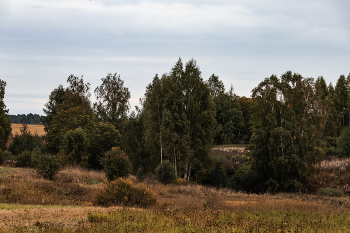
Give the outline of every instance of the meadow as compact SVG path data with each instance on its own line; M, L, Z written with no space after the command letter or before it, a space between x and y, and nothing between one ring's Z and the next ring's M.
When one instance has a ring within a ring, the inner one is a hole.
M147 208L141 208L137 206L123 206L101 207L93 204L96 193L104 187L105 176L103 172L89 170L77 167L66 167L57 174L52 181L45 180L41 177L31 168L15 168L9 162L6 166L0 167L0 208L0 232L350 232L350 197L344 193L340 196L330 196L326 194L279 193L274 195L267 193L259 195L242 193L229 189L218 189L179 180L176 184L164 185L153 179L146 179L141 182L158 194L158 204ZM132 175L130 179L135 183L141 183Z

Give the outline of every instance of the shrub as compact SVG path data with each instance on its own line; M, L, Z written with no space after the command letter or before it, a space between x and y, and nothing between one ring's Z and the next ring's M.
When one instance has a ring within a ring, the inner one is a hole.
M27 124L23 124L23 128L21 128L21 135L16 134L13 138L11 144L10 144L8 149L12 154L17 156L18 155L27 150L28 151L32 151L34 148L39 147L42 152L46 151L43 145L41 137L36 134L32 134L28 129L26 125Z
M105 187L96 194L94 202L95 205L105 206L120 205L135 205L143 207L146 207L157 204L157 194L153 191L142 184L133 184L130 179L119 178L113 181L105 183Z
M343 192L337 189L331 188L322 188L320 189L319 189L317 193L320 195L322 195L332 197L339 197L343 196Z
M17 154L16 161L16 166L19 167L30 167L34 166L32 164L31 158L32 156L32 152L30 152L26 150L24 151L18 155Z
M45 179L52 180L53 176L59 172L60 168L58 162L58 161L54 156L48 155L39 155L36 160L36 169L37 173L42 175L44 178Z
M231 185L233 189L240 190L247 192L260 193L264 192L268 189L264 181L253 171L249 165L243 165L239 166L235 171L234 175L232 176L231 177Z
M227 187L228 187L229 181L228 183L228 178L226 172L223 167L221 163L222 162L217 162L214 168L211 172L211 173L207 175L206 180L205 178L204 183L218 188Z
M87 151L90 144L86 131L79 127L78 129L72 130L67 131L63 136L62 143L60 149L61 159L64 164L70 164L74 165L76 164L86 166L88 162L88 155Z
M164 184L169 184L175 182L177 177L176 176L174 169L170 161L166 160L162 162L164 163L159 164L156 169L155 171L157 179Z
M106 174L107 179L110 181L114 180L119 177L128 177L131 172L132 168L132 165L127 156L119 147L114 148L105 154L105 158L103 159L102 159L101 163L104 168L104 170Z
M342 157L350 157L350 127L346 127L341 131L341 135L338 137L337 142L337 147L336 151L339 156Z

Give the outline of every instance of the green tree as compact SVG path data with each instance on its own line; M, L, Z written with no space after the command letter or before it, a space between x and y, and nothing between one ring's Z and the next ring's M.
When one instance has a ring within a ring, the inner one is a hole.
M113 76L110 72L106 77L107 78L102 78L102 84L95 89L95 93L97 101L94 105L94 109L98 117L104 122L109 122L115 125L119 129L119 125L122 119L125 119L127 113L130 107L129 101L130 97L130 93L128 88L124 87L124 82L116 72Z
M337 151L336 149L337 154L341 157L350 157L350 127L345 127L341 132L340 136L337 139Z
M62 142L63 136L66 132L70 130L74 130L80 127L87 133L87 138L91 138L94 127L94 122L86 112L80 107L74 107L67 110L62 110L57 113L53 118L51 124L47 130L48 147L52 152L58 153Z
M172 183L176 181L176 175L173 167L170 161L166 160L162 162L164 163L159 164L155 170L156 176L158 180L164 184L168 184Z
M11 134L11 123L10 118L8 114L8 111L4 102L4 98L5 92L6 82L0 79L0 148L1 150L5 150L6 144Z
M210 149L217 131L217 123L215 117L215 105L212 99L208 85L206 85L201 77L201 73L195 61L191 59L184 67L180 58L169 74L163 75L157 90L163 89L164 96L159 94L154 94L155 98L159 98L159 101L151 101L146 96L143 109L146 113L150 109L158 109L158 104L160 114L150 117L146 116L145 128L145 132L149 131L149 127L153 127L154 131L154 135L159 135L157 142L153 142L155 147L159 147L159 162L161 162L161 150L164 154L163 159L168 159L172 164L176 174L187 179L193 176L196 180L202 180L213 161L210 156ZM155 77L154 83L159 83ZM146 134L146 141L148 136ZM160 137L162 141L160 144Z
M128 117L123 123L123 129L125 129L123 132L123 149L128 156L133 165L134 172L136 171L141 167L145 173L153 172L155 168L155 164L159 163L159 159L158 154L154 154L149 152L146 148L145 143L145 137L144 122L145 116L144 112L139 110L136 112L132 112Z
M146 101L143 104L144 130L145 130L144 134L146 146L149 152L154 155L159 155L160 161L162 164L164 151L163 144L162 128L163 122L163 117L164 103L165 105L167 91L166 86L166 80L167 78L165 74L162 79L159 79L158 75L156 74L152 81L152 83L147 86L145 96Z
M299 189L303 183L307 182L313 171L313 165L322 160L324 154L322 141L320 140L321 134L321 118L317 103L318 99L315 93L315 85L312 79L306 79L299 75L289 71L282 75L280 80L275 76L266 79L253 89L252 94L254 105L252 110L253 132L250 149L251 157L253 161L253 170L266 181L266 185L273 191L294 191Z
M348 82L345 77L344 75L340 75L339 79L337 81L334 91L335 101L334 103L337 110L339 114L340 122L341 120L341 125L344 126L348 125L348 108L347 110L348 102L347 104L349 93Z
M54 89L49 96L49 99L45 106L43 110L46 115L41 118L41 120L45 128L45 131L49 134L52 129L51 125L54 117L61 111L67 111L72 108L76 108L78 107L85 111L84 115L88 115L90 119L93 119L94 115L91 107L90 98L91 95L89 91L90 89L90 83L84 83L83 77L80 78L73 75L71 75L66 79L69 85L66 89L61 85L58 86L58 88ZM52 146L52 142L49 147L53 152L57 153L58 147ZM48 138L49 143L50 145L50 138Z
M74 130L70 130L65 133L62 138L62 143L60 147L60 158L61 160L64 164L79 165L87 166L88 162L88 149L90 145L90 141L88 137L86 132L81 128L79 127Z
M92 134L90 140L90 145L88 150L89 154L88 164L91 168L98 169L102 169L100 162L106 152L111 150L114 147L118 147L121 145L122 137L118 130L115 127L115 126L108 122L107 123L99 122L94 124Z
M101 162L103 166L108 180L112 181L120 177L124 177L124 178L129 176L132 170L132 165L129 160L127 155L118 147L117 147L106 153L105 157L103 158Z

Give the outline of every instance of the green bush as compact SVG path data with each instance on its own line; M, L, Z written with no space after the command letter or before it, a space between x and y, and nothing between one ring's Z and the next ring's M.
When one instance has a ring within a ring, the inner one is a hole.
M86 131L79 127L78 129L72 130L67 131L63 136L62 142L60 148L61 159L64 164L80 165L87 166L88 162L88 154L87 152L90 145L90 144Z
M44 178L45 179L52 180L53 176L58 173L60 169L58 161L54 156L48 155L38 155L36 159L36 169L37 173L42 175Z
M33 167L32 160L31 162L32 152L26 150L24 151L18 155L17 155L15 159L16 159L16 167Z
M212 186L219 188L226 187L230 186L229 185L228 178L227 174L222 165L221 162L217 162L214 168L211 172L212 173L208 174L203 183Z
M169 184L175 182L177 178L173 167L170 161L166 160L159 164L155 170L156 176L158 180L164 184Z
M234 189L244 191L250 193L250 192L257 193L262 193L266 191L267 187L264 181L259 177L257 175L251 168L250 165L242 164L244 165L240 165L234 172L234 176L233 174L230 178L231 182L231 187Z
M322 195L332 197L339 197L343 196L343 192L339 190L332 188L322 188L320 189L319 189L317 193L320 195Z
M142 184L133 184L130 179L117 178L117 179L111 182L107 182L104 188L97 193L93 202L96 205L104 206L123 205L134 205L142 207L146 207L157 204L157 194Z
M106 174L107 179L110 181L114 180L119 177L128 177L130 174L132 169L132 165L127 155L118 147L111 149L111 151L107 152L101 162L102 165Z
M25 151L31 151L38 146L43 153L45 150L44 146L42 145L42 141L41 137L36 134L34 134L34 135L27 131L23 131L21 135L16 134L13 138L13 139L8 149L12 154L16 156L20 154Z
M350 157L350 127L346 127L341 131L341 135L338 137L337 142L337 147L336 151L338 155L338 156L343 157Z

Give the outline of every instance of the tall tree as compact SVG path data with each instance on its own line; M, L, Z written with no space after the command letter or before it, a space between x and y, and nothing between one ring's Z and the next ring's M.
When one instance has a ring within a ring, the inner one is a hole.
M6 106L4 100L5 92L6 82L0 79L0 150L4 150L6 146L6 144L11 134L11 123L10 118L8 114L8 109L7 111Z
M341 123L342 126L348 125L348 119L347 115L348 115L347 104L349 93L348 84L346 79L344 75L340 75L339 79L337 81L334 91L334 95L336 98L335 106L338 112L339 112L339 116Z
M158 135L162 134L162 145L164 152L164 158L171 161L176 172L179 176L183 176L188 179L193 175L197 179L201 179L204 177L206 170L212 163L209 152L215 135L217 132L217 124L215 118L215 105L210 94L210 90L201 77L201 73L195 61L191 59L184 67L180 58L168 75L163 75L160 84L164 91L164 96L160 95L159 103L162 109L161 120L157 117L147 118L149 119L145 126L147 132L147 128L155 125L158 132L160 122L160 131ZM149 106L157 110L157 102L153 104L146 96L144 107L144 111L147 112ZM161 145L158 140L157 145ZM158 82L156 78L154 83Z
M320 137L320 126L321 120L317 103L317 96L315 93L315 85L312 79L306 79L299 75L289 71L281 76L281 80L274 76L267 78L254 89L252 95L254 103L252 114L253 128L253 134L251 140L251 155L253 162L253 166L258 175L266 181L266 185L273 191L294 191L299 189L303 183L306 183L313 170L313 165L321 160L324 154Z
M98 117L104 122L109 122L113 124L118 128L118 126L121 122L121 119L126 117L126 115L130 107L129 101L130 97L130 93L128 88L124 87L124 82L117 73L113 74L109 73L106 78L102 78L102 84L95 89L95 93L97 101L94 105L94 109Z

